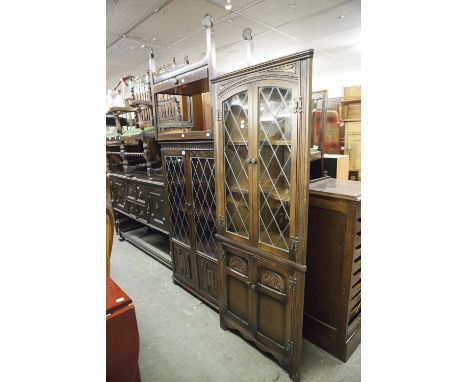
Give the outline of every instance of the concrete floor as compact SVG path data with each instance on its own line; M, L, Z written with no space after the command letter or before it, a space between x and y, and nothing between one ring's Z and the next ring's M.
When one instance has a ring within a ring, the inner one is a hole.
M235 332L222 330L219 325L219 317L217 313L180 287L174 284L171 279L171 271L126 241L122 242L114 240L111 262L111 276L132 299L135 305L140 337L140 355L139 362L142 382L190 382L195 381L206 382L249 381L262 382L279 381L290 382L288 374L272 359L244 340ZM301 376L301 381L351 382L360 380L360 346L345 364L304 339Z

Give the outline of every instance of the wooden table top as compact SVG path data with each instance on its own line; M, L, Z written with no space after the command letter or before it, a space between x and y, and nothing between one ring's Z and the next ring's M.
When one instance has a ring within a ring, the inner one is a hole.
M327 196L344 199L356 201L361 201L361 181L354 181L331 178L327 179L321 180L309 183L309 194L314 195L318 195Z
M132 303L132 301L128 295L109 277L106 277L106 315L110 314Z

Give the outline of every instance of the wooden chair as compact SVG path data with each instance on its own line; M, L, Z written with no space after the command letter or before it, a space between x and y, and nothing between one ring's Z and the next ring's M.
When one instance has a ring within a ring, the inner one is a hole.
M137 117L137 122L139 129L147 132L154 131L153 106L151 90L151 85L149 81L149 72L148 70L145 76L132 77L131 82L131 98L129 102L129 106L135 109Z

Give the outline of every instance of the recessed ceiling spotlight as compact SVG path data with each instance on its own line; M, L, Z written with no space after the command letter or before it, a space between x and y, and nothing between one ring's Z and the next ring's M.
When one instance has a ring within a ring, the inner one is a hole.
M125 38L128 36L125 34L123 34L122 37Z
M296 4L294 2L291 6L292 8L296 8Z
M158 39L155 37L154 36L152 40L155 41Z
M228 11L230 11L232 8L231 0L227 0L226 4L225 5L225 9Z
M146 46L147 45L143 44L142 43L141 48L145 48Z
M342 15L337 18L341 20L344 19L344 15Z
M232 23L233 22L233 18L230 18L229 21L230 22Z
M131 50L135 50L136 48L132 46L130 48Z
M160 10L159 13L165 13L165 11L164 10Z

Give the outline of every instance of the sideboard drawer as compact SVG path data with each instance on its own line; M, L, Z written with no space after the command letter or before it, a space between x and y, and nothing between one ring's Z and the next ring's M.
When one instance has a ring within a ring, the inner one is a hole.
M166 218L163 192L163 188L159 186L147 186L148 199L148 223L154 226L162 229L167 230L166 225Z

